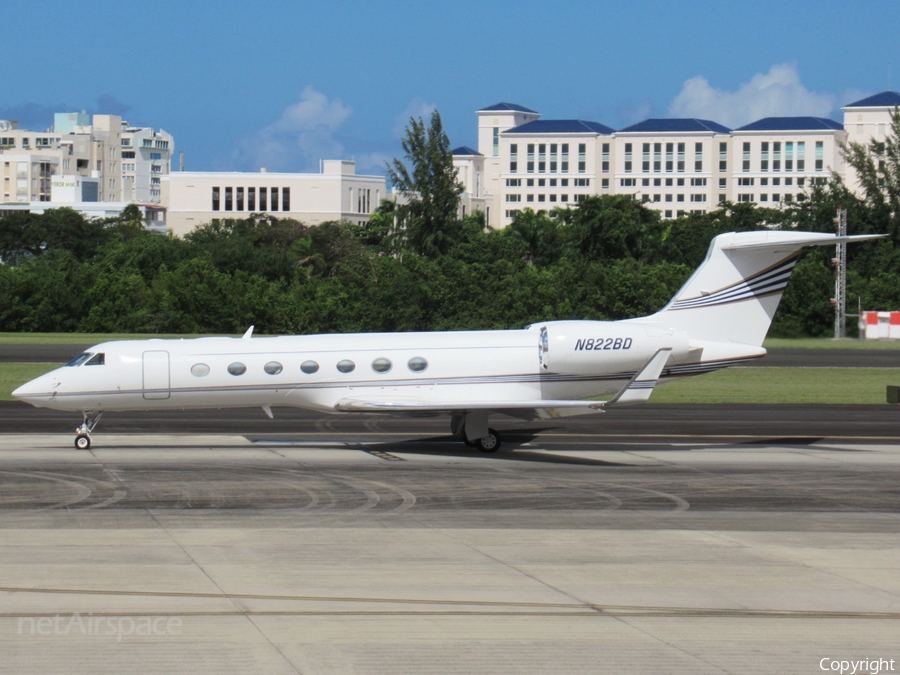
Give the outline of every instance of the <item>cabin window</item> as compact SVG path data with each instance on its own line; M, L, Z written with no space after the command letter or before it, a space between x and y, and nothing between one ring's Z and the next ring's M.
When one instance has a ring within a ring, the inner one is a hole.
M86 366L90 366L105 365L105 353L97 353L85 363Z
M376 358L372 363L372 369L376 372L385 373L391 370L392 364L390 360L386 358Z
M191 366L191 372L194 376L199 377L203 377L209 374L210 370L209 366L203 363L199 363Z
M302 371L307 374L311 374L316 373L319 369L319 365L316 361L309 360L302 363L300 367Z
M79 366L89 359L94 353L89 352L85 352L80 354L66 364L65 363L65 367L72 367Z
M355 364L353 361L345 359L338 362L337 367L338 371L344 373L348 373L352 372L355 368Z
M270 375L276 375L282 372L283 368L282 364L273 360L272 362L265 364L264 369L265 372Z
M421 372L427 369L428 365L427 360L421 357L414 357L409 360L408 365L409 369L414 372Z
M234 362L227 367L228 373L235 376L239 376L245 373L247 369L246 365L242 363L238 362Z

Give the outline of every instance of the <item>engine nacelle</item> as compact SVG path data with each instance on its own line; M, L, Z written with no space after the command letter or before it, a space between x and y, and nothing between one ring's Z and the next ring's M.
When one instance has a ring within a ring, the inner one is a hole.
M686 333L654 324L633 322L569 321L558 321L534 326L546 331L546 337L542 334L542 367L545 371L569 375L597 375L612 374L639 370L660 348L672 348L671 362L677 363L687 359L689 348L688 337Z

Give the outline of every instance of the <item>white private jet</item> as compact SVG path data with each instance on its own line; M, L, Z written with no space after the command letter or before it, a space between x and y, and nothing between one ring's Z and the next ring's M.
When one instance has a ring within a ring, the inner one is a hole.
M712 242L704 262L662 310L650 316L611 322L566 320L537 323L520 330L378 334L343 334L252 338L252 326L242 338L158 339L108 342L96 345L65 365L27 383L13 392L14 397L37 406L83 413L83 424L76 430L75 447L89 449L94 428L104 411L260 407L272 418L272 406L290 406L335 413L442 413L451 415L451 430L457 437L487 453L500 448L500 435L488 426L489 414L500 413L526 420L601 412L606 408L647 401L658 381L709 372L766 355L762 343L802 247L876 238L868 235L847 237L807 232L761 231L718 235ZM591 400L612 393L608 400Z

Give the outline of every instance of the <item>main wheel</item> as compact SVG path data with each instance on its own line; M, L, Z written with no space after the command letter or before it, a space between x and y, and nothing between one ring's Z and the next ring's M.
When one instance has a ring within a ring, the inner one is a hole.
M489 429L487 435L476 440L475 443L476 447L483 453L493 453L500 449L501 443L501 439L499 433L492 429Z
M78 434L75 439L75 447L81 450L85 450L90 448L91 444L90 437L84 434Z

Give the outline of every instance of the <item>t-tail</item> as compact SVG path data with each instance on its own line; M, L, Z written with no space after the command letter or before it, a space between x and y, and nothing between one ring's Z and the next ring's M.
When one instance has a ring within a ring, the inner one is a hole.
M740 351L741 346L757 348L760 356L765 353L761 347L802 248L878 238L884 235L835 236L830 234L788 231L749 232L720 234L712 240L705 260L674 297L661 311L649 318L661 324L686 333L692 344L699 346L717 342L716 352ZM748 348L745 353L749 356L755 351ZM737 349L721 349L728 344Z

